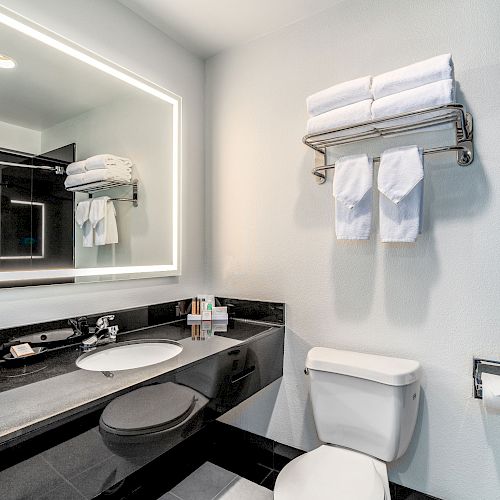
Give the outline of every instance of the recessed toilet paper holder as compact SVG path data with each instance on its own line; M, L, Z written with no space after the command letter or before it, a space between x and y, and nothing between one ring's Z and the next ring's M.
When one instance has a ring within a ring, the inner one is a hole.
M474 391L474 398L482 399L482 373L489 373L497 375L500 375L500 361L491 360L478 358L473 358L473 369Z

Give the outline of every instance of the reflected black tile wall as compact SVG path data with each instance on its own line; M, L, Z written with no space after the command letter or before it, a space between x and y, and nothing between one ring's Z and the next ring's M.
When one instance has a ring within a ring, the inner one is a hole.
M57 175L52 171L20 167L0 168L0 271L11 271L62 268L74 268L74 249L73 194L64 188L64 175ZM28 158L27 154L0 149L0 160L18 164L40 165L66 164L74 159L75 144L72 144L46 154L42 157ZM73 282L71 278L14 282L1 282L0 287L27 286L38 284Z

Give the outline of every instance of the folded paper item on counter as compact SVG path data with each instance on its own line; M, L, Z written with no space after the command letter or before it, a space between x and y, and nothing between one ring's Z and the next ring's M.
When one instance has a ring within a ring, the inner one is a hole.
M13 357L17 358L30 356L35 354L35 352L28 343L24 343L19 345L11 346L10 349L10 353L11 353Z

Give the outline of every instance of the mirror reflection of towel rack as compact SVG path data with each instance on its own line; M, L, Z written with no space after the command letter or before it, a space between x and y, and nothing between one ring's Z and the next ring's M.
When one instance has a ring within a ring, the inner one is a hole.
M132 187L132 198L110 198L109 201L132 202L134 207L138 206L138 179L134 179L130 182L115 180L103 181L80 185L68 188L69 191L87 193L91 199L96 192L123 187Z

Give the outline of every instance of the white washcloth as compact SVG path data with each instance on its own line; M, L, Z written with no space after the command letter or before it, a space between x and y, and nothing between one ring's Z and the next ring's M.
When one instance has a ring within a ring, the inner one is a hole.
M75 221L78 226L82 229L83 239L83 247L93 247L93 230L92 225L89 219L90 214L91 202L93 200L85 200L78 203L75 213Z
M89 171L81 174L70 175L66 178L64 183L66 188L76 187L82 185L97 182L115 180L127 182L131 180L131 172L126 170L121 171L102 169Z
M429 59L382 74L373 78L372 85L372 91L375 99L379 99L389 95L401 92L441 80L454 79L453 63L451 54L444 54Z
M132 167L132 162L129 158L124 158L109 154L102 154L100 155L96 155L91 157L86 160L85 165L86 170L90 171L93 170L105 169L114 166L121 166Z
M375 120L389 116L452 103L455 98L455 88L453 80L447 79L425 85L420 87L395 94L373 101L371 109L373 119ZM374 127L381 127L405 125L422 121L423 116L414 116L399 118L388 121L380 125L375 122ZM441 115L447 111L435 111L425 115L425 119L429 119Z
M83 161L74 162L70 164L66 167L66 172L67 176L76 174L83 173L86 171L85 164L85 160L81 160Z
M332 110L309 119L307 123L307 134L316 134L328 131L332 129L346 127L362 123L371 121L371 113L372 99L367 99L362 101ZM356 128L356 133L373 130L371 124ZM354 132L347 130L337 134L340 135L349 135Z
M381 160L378 175L378 188L381 194L379 202L381 241L386 242L414 242L421 231L423 204L423 180L424 176L423 157L423 150L415 146L405 146L384 151L381 156Z
M334 109L342 107L361 101L372 98L371 85L371 76L366 76L356 79L338 84L313 94L306 99L307 109L310 116L316 116Z
M335 199L335 226L337 239L358 240L368 239L371 231L372 212L373 160L365 154L342 157L336 161L333 185L333 195Z

